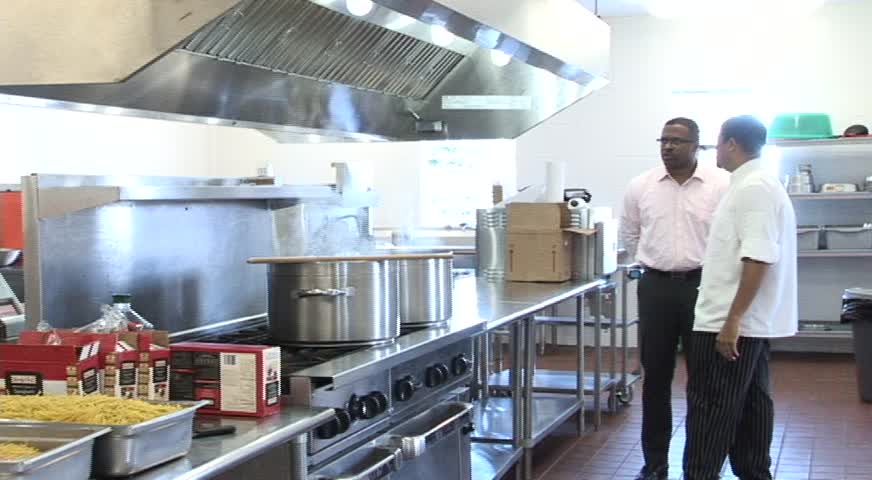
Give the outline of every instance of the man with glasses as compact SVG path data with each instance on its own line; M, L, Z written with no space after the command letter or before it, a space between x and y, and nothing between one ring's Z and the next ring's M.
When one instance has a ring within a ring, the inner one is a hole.
M659 480L668 478L668 453L672 430L671 384L673 379L679 338L684 352L689 350L697 292L701 276L701 267L713 213L729 183L729 175L715 166L699 164L696 159L699 148L699 127L692 119L676 118L665 123L659 140L662 164L633 179L625 195L621 226L621 238L629 255L644 266L645 272L638 285L638 307L641 343L640 347L644 381L642 400L643 416L641 440L645 463L636 480Z
M728 454L733 472L741 480L770 480L770 446L772 441L774 408L770 393L769 364L769 339L795 335L798 322L797 300L796 217L791 201L778 179L765 168L760 157L767 135L766 127L752 116L730 118L722 126L717 148L717 164L732 174L729 188L713 219L711 236L704 260L705 265L695 317L692 352L689 360L687 438L684 459L684 472L686 480L713 480L717 478Z

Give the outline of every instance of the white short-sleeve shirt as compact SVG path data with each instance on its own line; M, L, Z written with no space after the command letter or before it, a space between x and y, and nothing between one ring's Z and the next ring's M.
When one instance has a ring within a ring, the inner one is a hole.
M764 170L760 159L755 159L741 166L733 172L729 187L714 216L703 264L703 272L695 314L694 331L719 332L725 321L738 288L743 264L742 259L746 258L770 264L758 292L740 324L739 336L767 338L793 336L798 330L797 290L796 222L794 209L785 189L775 177Z

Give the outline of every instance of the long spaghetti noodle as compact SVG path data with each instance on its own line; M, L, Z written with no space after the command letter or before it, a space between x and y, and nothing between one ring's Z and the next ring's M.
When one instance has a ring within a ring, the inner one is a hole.
M73 396L58 395L40 396L11 396L0 396L0 418L8 419L103 425L130 425L139 423L181 410L181 406L168 404L164 405L154 404L139 400L126 399L101 395Z
M0 442L0 461L13 461L24 460L39 455L41 451L29 445L21 443Z

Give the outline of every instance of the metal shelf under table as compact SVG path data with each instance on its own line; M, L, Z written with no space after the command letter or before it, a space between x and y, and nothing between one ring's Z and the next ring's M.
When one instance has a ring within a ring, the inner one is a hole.
M533 386L535 392L550 393L575 393L577 389L577 372L565 370L534 369ZM491 374L488 385L494 390L510 390L510 370L505 370ZM613 377L604 372L601 377L600 391L606 391L620 383L621 379L617 376ZM584 372L584 394L596 394L594 373Z
M471 460L472 480L498 480L504 476L508 471L520 458L523 452L523 449L504 444L484 443L473 442L471 446Z
M581 403L576 396L553 394L535 394L531 399L532 417L532 434L527 447L532 448L573 415L581 409ZM477 429L472 435L472 440L479 442L511 442L512 436L512 413L513 398L499 397L488 397L475 403L473 418Z

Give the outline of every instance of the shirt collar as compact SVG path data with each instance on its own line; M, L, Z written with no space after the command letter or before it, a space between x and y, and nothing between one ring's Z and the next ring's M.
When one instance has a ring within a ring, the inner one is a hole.
M704 183L705 183L705 178L702 172L704 166L697 161L697 166L694 171L694 172L688 181L692 179L696 179ZM660 165L658 175L658 181L665 181L663 180L673 179L667 170L665 166Z
M745 163L732 172L731 179L730 178L731 183L736 183L741 181L750 175L754 172L762 168L762 160L758 157Z

